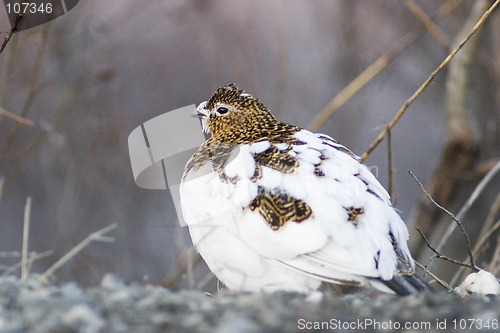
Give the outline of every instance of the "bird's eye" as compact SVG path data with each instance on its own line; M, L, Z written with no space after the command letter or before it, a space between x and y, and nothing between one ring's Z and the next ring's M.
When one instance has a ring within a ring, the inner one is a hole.
M215 111L221 115L223 115L227 113L229 111L228 108L224 107L220 107Z

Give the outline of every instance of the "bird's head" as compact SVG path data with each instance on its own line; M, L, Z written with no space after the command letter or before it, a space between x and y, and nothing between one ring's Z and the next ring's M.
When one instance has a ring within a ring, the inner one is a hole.
M257 99L240 89L235 84L230 84L225 86L218 88L209 100L201 103L197 108L198 116L202 122L203 129L206 133L210 133L213 139L222 142L228 142L237 143L250 142L257 139L262 133L274 127L277 122L276 118L272 115L267 107Z

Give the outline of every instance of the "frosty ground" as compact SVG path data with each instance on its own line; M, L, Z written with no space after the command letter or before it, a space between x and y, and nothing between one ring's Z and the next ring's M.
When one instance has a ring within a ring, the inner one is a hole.
M426 293L405 297L382 294L372 297L362 294L353 294L341 297L327 296L312 302L306 296L292 293L277 293L265 295L222 292L216 295L205 294L201 291L185 290L175 291L156 286L133 284L127 284L115 276L107 274L98 287L83 288L73 283L59 285L40 282L35 275L22 282L16 277L0 278L0 333L44 332L206 332L273 332L326 331L340 329L345 332L366 330L386 332L390 330L437 332L454 331L498 331L500 306L498 298L481 295L473 295L463 299L442 292Z

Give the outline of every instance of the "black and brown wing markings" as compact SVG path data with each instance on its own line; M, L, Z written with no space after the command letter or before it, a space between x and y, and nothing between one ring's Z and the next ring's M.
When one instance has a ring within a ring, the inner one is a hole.
M279 150L276 146L272 145L269 148L262 152L254 155L256 165L268 167L274 170L288 174L293 172L297 168L299 167L299 163L297 159L290 155L287 151L283 151Z
M397 273L400 275L411 275L415 272L409 261L407 256L404 254L399 245L392 231L390 229L388 235L390 239L391 243L396 254L397 260Z
M311 208L302 200L297 199L289 195L278 188L273 189L269 191L260 186L259 186L257 195L248 207L253 211L259 212L269 226L274 230L278 230L286 223L290 221L298 223L308 219L311 216L312 212Z
M364 208L360 207L354 207L350 206L352 207L344 207L345 211L346 210L348 217L347 221L351 223L356 227L358 227L359 223L359 217L365 213Z
M213 141L209 139L199 147L192 157L188 163L185 168L185 174L188 174L191 170L195 171L199 169L208 162L212 162L212 168L220 174L229 161L232 153L237 146L231 143L219 142Z

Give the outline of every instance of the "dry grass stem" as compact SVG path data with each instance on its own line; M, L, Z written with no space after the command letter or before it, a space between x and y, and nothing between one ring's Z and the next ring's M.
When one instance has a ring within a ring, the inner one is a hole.
M483 234L481 238L478 242L473 252L474 254L479 253L486 244L487 240L497 231L500 230L500 220L498 220L488 231Z
M500 212L500 192L495 199L489 210L488 214L482 227L479 233L479 237L480 239L474 247L473 249L473 253L476 251L480 252L480 249L487 238L483 240L487 234L491 235L492 231L494 232L497 227L498 221L495 224L495 220Z
M483 234L481 238L476 245L473 252L474 254L479 253L486 244L487 240L496 232L499 230L500 230L500 220L498 220L488 231Z
M24 214L23 237L22 246L22 257L21 264L22 262L21 271L21 280L25 280L29 275L28 262L27 258L28 258L29 233L30 222L31 206L31 197L27 197Z
M493 275L497 275L500 270L500 237L498 237L497 240L497 244L494 253L490 262L487 268L489 272L493 274ZM500 279L496 278L498 279L496 280L500 282Z
M403 51L413 43L421 34L421 29L414 29L406 34L394 49L379 57L352 81L339 92L314 118L307 127L313 131L317 131L322 124L334 113L351 98L388 65ZM441 6L438 11L439 13L439 18L447 15L454 10L460 1L450 0Z
M22 253L18 251L0 251L0 258L8 258L21 257L22 255Z
M80 243L72 249L65 255L55 263L44 273L38 278L41 280L47 280L51 276L62 266L91 243L95 241L108 242L112 242L115 240L109 237L103 236L107 233L113 230L117 227L116 223L108 226L98 231L91 234Z
M16 122L23 125L32 127L34 126L34 122L31 120L20 116L12 112L6 110L0 106L0 116L7 118Z
M53 251L48 251L40 253L39 254L35 252L30 253L30 254L27 260L27 266L30 267L34 261L41 259L48 256L52 255ZM7 276L11 274L23 266L23 261L21 261L16 264L6 269L0 276L1 277ZM16 254L16 252L12 252L12 254Z
M406 0L404 3L407 8L421 23L439 43L447 49L449 49L451 44L449 39L445 33L438 27L419 5L412 0Z
M452 289L449 284L446 283L446 282L439 278L425 267L421 264L419 262L415 261L416 265L422 269L425 273L430 275L435 281L449 291L454 293L453 287Z
M208 272L198 283L196 286L195 290L201 290L205 289L208 284L215 279L217 279L215 275L211 272ZM220 282L219 280L216 281Z
M437 74L443 70L451 60L456 55L475 33L487 20L493 11L500 2L500 0L496 0L494 4L486 11L460 44L455 48L452 51L430 75L411 97L406 101L388 125L370 145L366 151L361 156L360 162L363 162L388 134L388 130L394 127L395 125L401 118L409 107L416 99L429 85L433 81Z
M197 266L201 261L201 256L192 247L188 249L180 252L180 253L177 257L177 262L175 267L167 276L161 283L162 287L168 288L172 287L179 283L184 275L187 273L189 278L192 275L187 272L191 272L192 268Z
M417 31L413 31L404 36L402 43L393 50L381 56L370 65L352 81L339 92L312 120L307 127L312 131L317 131L322 124L336 111L367 84L372 79L386 67L398 55L415 41L419 34Z
M393 185L393 177L392 156L392 147L391 132L389 129L388 134L388 138L387 142L388 146L387 149L388 149L387 153L388 167L388 192L394 204L395 198L394 200Z
M443 211L450 216L453 220L460 228L463 236L466 242L467 248L469 255L470 262L470 266L475 269L478 269L475 263L474 256L473 256L469 237L460 221L456 216L445 208L438 204L426 190L422 184L412 172L408 170L409 173L415 180L419 185L424 193L434 205ZM434 252L438 254L441 249L432 249L427 241L427 244ZM425 238L424 236L424 240L426 240Z
M5 178L2 176L0 176L0 202L1 202L3 194L4 187L5 183Z
M460 219L463 217L488 184L500 170L500 161L495 164L495 165L478 184L469 198L457 215L457 218ZM441 251L444 246L455 229L457 224L451 223L448 227L440 242L436 247L437 251Z

